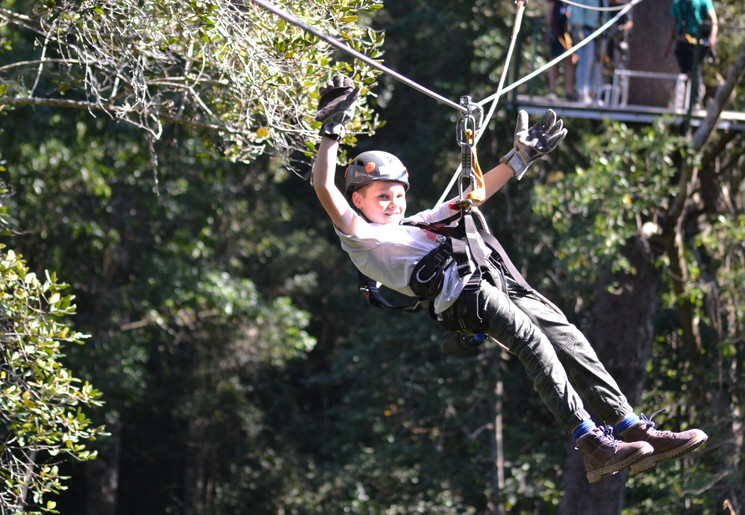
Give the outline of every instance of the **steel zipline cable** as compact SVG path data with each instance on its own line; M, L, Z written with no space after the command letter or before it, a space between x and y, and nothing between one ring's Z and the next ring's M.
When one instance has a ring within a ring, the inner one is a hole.
M514 45L516 34L519 29L521 15L527 0L516 0L518 7L518 13L514 27L511 45L499 87L496 93L478 102L478 106L493 102L489 115L493 112L496 102L502 94L509 92L558 63L592 41L611 26L632 8L644 0L634 0L620 7L594 7L574 2L570 0L559 0L567 4L590 10L603 11L619 11L616 15L590 35L568 50L543 66L504 88L502 86ZM250 0L254 3L327 43L347 53L374 68L387 74L414 89L438 101L463 113L468 113L468 108L432 91L390 68L357 51L340 41L323 33L299 20L289 13L280 9L267 0Z
M333 46L349 54L372 67L377 69L385 73L418 91L438 101L462 112L467 112L466 108L424 87L410 79L391 69L383 65L371 58L353 49L334 38L325 34L302 22L290 14L263 0L251 0L256 4L273 13L292 24L313 35Z
M520 20L527 0L516 0L518 11L513 29L511 45L497 92L478 102L479 107L492 102L489 116L493 114L496 103L502 94L509 92L560 62L593 40L610 27L633 7L644 0L633 0L623 6L610 8L594 7L566 0L559 0L567 4L591 10L602 11L619 11L616 15L587 37L562 54L541 67L506 87L502 88L520 24ZM352 56L414 89L438 101L463 113L468 113L468 108L445 97L421 85L392 69L357 51L340 41L323 33L299 20L291 14L280 9L270 2L263 0L250 0L254 3L325 42Z

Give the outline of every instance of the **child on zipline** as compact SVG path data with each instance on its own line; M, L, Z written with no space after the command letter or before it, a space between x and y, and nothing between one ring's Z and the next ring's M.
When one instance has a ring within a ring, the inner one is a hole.
M705 442L708 436L698 428L681 432L657 431L649 417L637 416L583 334L553 304L526 283L497 244L480 238L475 245L473 232L466 223L467 245L437 232L428 225L458 216L455 199L405 219L408 171L397 157L382 151L367 151L356 157L346 171L344 193L337 188L334 181L339 141L352 114L359 89L348 78L338 75L322 90L316 119L322 122L321 139L313 169L313 185L319 200L332 221L344 249L360 272L389 288L409 296L432 301L432 314L439 326L456 329L463 335L485 333L499 342L520 360L538 393L563 430L572 435L583 458L589 482L596 482L629 466L635 473L654 467L657 462L691 452ZM514 177L520 179L530 165L555 149L567 133L553 111L547 110L541 121L529 128L527 113L519 112L513 149L500 160L500 164L483 175L485 201ZM598 427L584 407L580 393L601 419L615 425Z

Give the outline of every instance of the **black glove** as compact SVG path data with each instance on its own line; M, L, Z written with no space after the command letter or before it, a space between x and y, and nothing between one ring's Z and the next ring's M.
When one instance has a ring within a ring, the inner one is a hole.
M519 111L515 132L514 146L512 150L500 159L500 163L507 163L512 169L517 179L521 178L529 166L534 162L546 156L557 147L567 134L567 130L563 128L563 121L557 118L554 110L548 109L541 120L533 126L528 129L528 113L523 110Z
M356 101L361 87L354 87L353 80L338 73L333 76L332 82L320 89L321 98L317 110L315 120L323 123L319 134L338 140L344 137L345 131L344 125L350 121L354 113Z

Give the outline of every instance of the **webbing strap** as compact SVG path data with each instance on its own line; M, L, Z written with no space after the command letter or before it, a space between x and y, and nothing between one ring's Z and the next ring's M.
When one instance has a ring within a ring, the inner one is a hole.
M455 238L451 238L450 241L453 253L453 256L456 262L458 277L464 277L470 273L470 265L467 251L468 245L467 241Z
M482 231L477 228L471 214L466 214L463 219L466 237L473 256L477 264L481 265L487 263L478 241L482 240L497 253L502 264L506 270L519 286L528 291L533 290L510 259L503 247L496 237L486 231Z
M422 307L423 301L418 301L414 303L398 305L392 304L386 300L380 292L376 282L372 279L368 277L358 270L358 288L359 292L366 296L370 304L375 307L379 307L407 312L418 312Z
M466 130L466 136L468 143L468 150L470 153L470 168L474 182L472 191L467 194L466 198L478 203L485 201L485 184L482 171L478 162L475 145L473 145L473 134L471 130Z
M463 221L466 239L468 246L477 265L482 266L486 264L486 259L479 244L480 238L479 232L471 215L467 214L463 216Z
M510 259L503 247L496 237L489 233L481 231L480 236L484 239L485 243L496 251L503 265L509 274L516 283L527 291L533 291L533 289L527 282Z

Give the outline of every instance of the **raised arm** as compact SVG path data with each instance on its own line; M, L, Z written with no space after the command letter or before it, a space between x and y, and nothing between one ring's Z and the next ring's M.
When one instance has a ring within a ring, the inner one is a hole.
M323 136L318 148L316 160L313 167L313 185L318 199L336 227L345 234L355 234L357 215L351 207L343 194L336 186L334 180L339 142L327 136Z
M485 192L485 200L501 189L513 176L520 180L529 166L536 161L544 158L558 146L567 134L567 130L563 126L563 121L557 118L554 110L548 109L540 121L528 128L528 115L526 111L519 111L517 120L513 148L504 156L500 160L500 164L484 174Z
M707 17L709 18L711 25L711 31L709 37L709 44L712 50L715 50L718 34L718 19L715 11L713 7L707 11Z
M318 148L316 160L313 167L313 185L318 199L336 227L344 233L350 235L355 233L358 216L352 208L342 192L337 188L334 181L339 143L337 142L344 136L346 123L352 118L359 89L354 87L352 80L337 73L333 78L331 83L321 88L321 96L315 119L323 123L320 131L321 141Z

